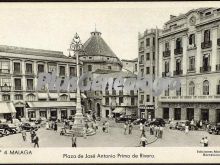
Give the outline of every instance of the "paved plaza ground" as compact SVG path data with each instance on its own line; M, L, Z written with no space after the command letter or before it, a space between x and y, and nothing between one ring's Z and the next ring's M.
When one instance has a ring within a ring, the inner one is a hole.
M117 123L110 121L110 133L103 133L100 126L96 134L92 136L88 136L86 140L82 137L77 138L77 143L78 147L135 147L139 146L140 137L141 133L138 126L135 126L133 130L132 135L124 135L123 128L123 124ZM146 133L148 142L153 142L146 147L200 147L200 141L202 137L207 136L209 140L209 147L215 147L220 146L220 135L211 135L204 131L191 131L187 134L181 131L175 130L171 130L167 127L166 127L163 134L163 138L157 140L154 136L149 134L149 128L146 128ZM60 129L57 133L52 130L47 130L43 127L36 132L39 137L39 143L40 147L71 147L71 137L67 136L59 136ZM33 145L30 141L30 135L31 134L27 133L27 141L23 142L21 134L16 134L0 138L0 147L33 147Z

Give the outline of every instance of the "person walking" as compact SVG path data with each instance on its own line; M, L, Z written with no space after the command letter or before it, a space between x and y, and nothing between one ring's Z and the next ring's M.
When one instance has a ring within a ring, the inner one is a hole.
M34 139L33 137L34 144L34 148L37 146L39 149L39 138L35 133Z
M105 132L106 130L106 126L104 121L103 124L102 131Z
M159 136L162 140L163 134L163 129L162 125L160 125L159 130Z
M54 130L56 133L58 128L57 127L57 122L55 122L54 126Z
M127 129L127 122L125 122L124 125L124 135L126 135Z
M142 147L145 147L147 142L146 136L145 135L141 135L140 142Z
M150 135L153 135L153 125L150 125Z
M133 124L132 122L129 122L128 128L129 130L129 134L132 134Z
M143 125L141 121L140 123L140 130L142 133L143 129Z
M106 130L107 134L109 131L109 122L107 120L105 124Z
M77 147L76 142L77 138L75 134L73 134L72 137L72 147Z
M208 138L206 136L204 139L204 147L208 147Z
M204 138L202 138L200 142L201 146L204 147Z
M189 130L189 126L187 124L185 127L185 134L188 134Z
M26 130L22 130L21 132L23 140L24 141L26 141L26 135L27 137Z
M48 129L49 131L49 122L47 121L45 126L47 131Z
M31 143L34 143L34 138L36 134L34 130L33 129L30 131L31 139Z
M158 126L156 124L154 131L155 129L155 137L158 137Z

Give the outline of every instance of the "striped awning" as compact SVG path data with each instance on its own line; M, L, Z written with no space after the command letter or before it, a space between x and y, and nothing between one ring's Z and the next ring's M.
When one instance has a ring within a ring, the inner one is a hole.
M125 109L120 107L116 107L114 111L113 112L113 113L117 113L121 114L125 113Z
M16 113L15 107L14 107L13 103L9 103L1 102L0 105L0 113L4 114L5 113Z

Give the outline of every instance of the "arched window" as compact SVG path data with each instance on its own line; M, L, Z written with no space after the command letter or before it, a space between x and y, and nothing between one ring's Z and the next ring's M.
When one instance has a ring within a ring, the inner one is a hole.
M191 81L189 84L189 95L195 95L195 86L194 82Z
M33 94L29 94L26 96L26 100L29 101L35 101L36 100L36 96Z
M65 95L61 95L60 97L60 101L67 101L68 96L64 94Z
M206 79L203 83L203 95L209 95L209 81L207 80Z
M167 60L165 63L165 73L168 73L169 71L169 62Z

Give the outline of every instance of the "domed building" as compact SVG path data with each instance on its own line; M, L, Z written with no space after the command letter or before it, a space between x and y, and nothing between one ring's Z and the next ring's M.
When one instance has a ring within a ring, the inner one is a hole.
M92 77L96 77L100 75L104 75L108 74L112 77L125 74L122 70L123 65L119 58L116 55L107 44L101 36L101 32L96 31L92 32L90 38L85 42L83 46L84 52L80 55L80 59L83 63L83 73L92 72ZM103 94L102 91L86 91L85 93L88 98L83 100L84 106L84 111L91 114L95 114L96 117L108 117L114 114L114 110L119 108L123 110L127 108L127 113L130 111L134 112L134 105L137 100L137 96L133 95L131 100L126 93L126 97L121 94L119 99L119 94L115 94L111 93L106 94L106 90ZM125 106L130 105L126 103L122 104L123 100L126 102L132 100L132 106L126 108ZM87 84L88 80L83 81ZM114 101L114 106L113 104Z

